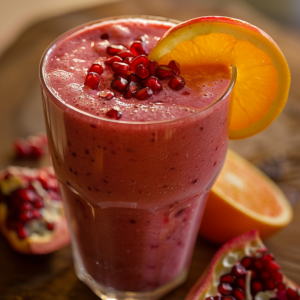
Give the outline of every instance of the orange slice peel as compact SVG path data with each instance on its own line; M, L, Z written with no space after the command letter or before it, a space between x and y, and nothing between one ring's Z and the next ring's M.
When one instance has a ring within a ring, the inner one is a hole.
M233 65L237 67L237 78L233 94L231 116L229 126L229 139L239 139L254 135L269 126L277 117L284 107L288 97L290 82L290 71L285 58L278 46L268 34L256 27L244 21L227 17L213 17L196 18L179 24L168 30L149 54L148 58L157 61L161 64L165 64L174 59L180 64L183 72L187 72L191 69L205 65Z

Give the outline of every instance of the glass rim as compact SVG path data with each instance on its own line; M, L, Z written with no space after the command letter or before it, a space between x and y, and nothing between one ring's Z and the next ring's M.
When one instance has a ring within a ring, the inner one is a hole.
M82 24L71 29L62 34L58 37L47 47L42 56L40 61L39 68L39 77L42 88L51 98L51 100L55 99L55 102L58 106L70 109L78 113L89 117L93 119L102 121L106 122L137 125L144 125L177 122L191 117L196 116L206 111L214 106L220 102L224 99L230 94L233 89L236 82L237 76L237 68L231 64L231 77L230 82L223 94L212 103L205 107L200 109L189 107L187 107L191 110L197 110L189 115L177 118L155 121L125 121L110 119L103 117L97 116L89 113L64 102L61 98L54 94L46 82L44 76L44 68L46 59L48 55L55 45L61 40L77 32L86 27L98 24L103 22L116 20L137 19L143 19L163 22L176 24L180 23L180 21L173 19L158 16L140 15L122 15L118 16L115 16L98 19L93 21Z

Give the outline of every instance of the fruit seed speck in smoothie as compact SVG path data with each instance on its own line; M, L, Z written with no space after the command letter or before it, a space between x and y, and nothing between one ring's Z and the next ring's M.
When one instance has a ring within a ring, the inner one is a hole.
M156 20L132 18L106 21L83 27L60 38L49 48L42 62L42 85L46 124L53 165L61 187L69 223L77 275L93 289L98 289L104 294L108 291L128 291L138 293L160 290L154 297L159 296L185 280L207 195L223 165L227 149L227 133L230 93L225 94L231 81L231 69L219 66L206 66L199 70L183 70L174 60L167 66L161 66L147 59L147 55L164 33L175 24Z

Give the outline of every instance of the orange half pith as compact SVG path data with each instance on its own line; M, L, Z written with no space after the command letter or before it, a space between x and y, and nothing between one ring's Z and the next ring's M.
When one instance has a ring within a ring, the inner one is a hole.
M290 75L288 66L284 57L277 45L267 34L250 24L235 19L224 17L202 17L179 24L166 33L149 54L149 58L157 61L161 64L165 64L174 59L181 65L185 72L192 67L212 64L235 65L238 71L237 79L234 90L231 117L229 127L229 138L236 139L248 137L266 128L281 112L287 99L290 82Z

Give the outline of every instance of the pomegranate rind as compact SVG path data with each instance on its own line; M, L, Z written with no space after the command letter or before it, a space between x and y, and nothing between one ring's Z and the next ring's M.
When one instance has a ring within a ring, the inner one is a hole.
M149 60L155 60L161 64L165 63L164 59L179 43L187 41L192 41L198 36L207 35L211 33L224 34L230 35L238 41L249 42L260 50L264 52L269 56L276 71L278 87L276 92L274 98L266 100L262 97L262 101L269 104L267 111L257 120L251 122L245 127L238 128L238 125L231 119L229 126L229 139L242 139L253 135L265 129L276 119L283 109L288 98L289 89L291 78L289 68L285 58L279 47L269 35L257 27L244 21L228 17L218 16L208 16L193 19L183 22L175 26L166 32L154 48L150 52L148 56ZM240 104L240 99L236 98L236 100L233 92L234 103ZM254 117L246 114L244 115L251 120ZM242 74L239 72L237 82ZM229 64L235 64L233 61ZM258 79L260 74L256 75ZM217 59L216 63L220 63Z
M7 212L7 207L4 203L0 203L0 232L4 235L11 246L14 250L20 253L25 254L35 254L39 255L51 253L69 245L70 243L70 238L67 221L65 215L64 215L59 219L54 222L54 230L45 236L40 236L36 235L30 236L24 239L20 239L15 231L8 229L5 224ZM5 169L0 172L0 180L2 179ZM47 171L53 173L52 168L43 168Z
M235 253L238 258L241 259L245 256L250 254L255 251L263 252L268 251L266 247L260 239L258 230L252 230L232 239L223 245L216 253L212 259L210 264L207 269L198 280L192 288L184 300L202 300L209 295L217 295L217 286L214 290L214 282L218 280L220 276L220 273L224 268L222 264L223 259L230 253Z
M232 239L226 243L217 251L208 267L200 277L186 296L185 300L203 300L207 297L217 295L217 289L211 293L209 292L214 284L218 283L220 278L221 272L220 265L224 257L230 253L241 251L244 250L246 255L243 256L249 255L247 248L250 245L254 246L253 250L257 252L266 252L267 250L266 246L263 243L260 238L258 230L252 230ZM284 277L283 282L289 287L295 290L299 290L299 286L291 280L285 276ZM241 255L240 260L244 257Z
M233 151L228 149L227 160L233 160L243 168L253 172L258 181L262 184L268 186L268 190L272 192L272 196L277 203L281 208L281 213L276 216L269 216L263 215L249 209L228 196L225 191L219 188L217 183L218 179L209 194L204 214L200 228L200 235L217 244L222 244L230 239L254 228L259 230L261 239L266 239L288 225L293 220L293 213L291 205L286 197L273 181L252 164ZM225 172L225 167L221 172Z

